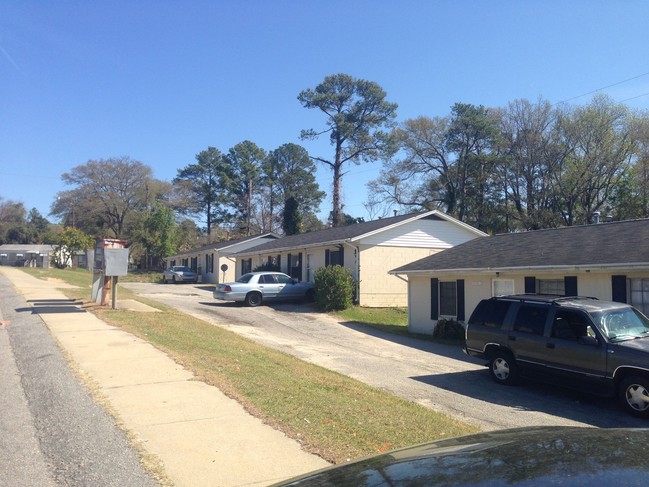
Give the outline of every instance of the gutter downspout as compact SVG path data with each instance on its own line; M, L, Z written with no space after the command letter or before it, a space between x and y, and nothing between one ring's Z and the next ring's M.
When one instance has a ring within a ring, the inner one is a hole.
M355 254L355 259L356 281L356 296L357 304L361 305L360 304L360 249L347 241L342 242L355 251L354 256Z
M399 274L395 273L391 275L393 275L406 283L408 283L409 282L407 278L403 277Z

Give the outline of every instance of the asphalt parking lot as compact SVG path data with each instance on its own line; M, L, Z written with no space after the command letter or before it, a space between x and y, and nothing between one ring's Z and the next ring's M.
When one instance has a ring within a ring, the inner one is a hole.
M249 308L234 304L215 301L212 296L213 285L138 283L119 283L137 294L160 302L244 336L266 346L281 350L304 360L352 377L377 388L385 390L486 430L547 425L614 427L647 427L645 421L627 415L613 399L601 398L536 383L528 383L515 387L505 387L494 384L482 363L465 355L460 348L385 333L356 324L341 322L326 314L316 312L310 305L289 303Z

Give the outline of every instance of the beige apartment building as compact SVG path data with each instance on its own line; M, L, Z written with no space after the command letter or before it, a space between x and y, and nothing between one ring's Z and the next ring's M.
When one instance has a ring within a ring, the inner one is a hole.
M649 313L649 219L634 220L567 227L497 235L478 238L391 270L390 275L408 280L409 296L408 306L410 331L423 334L432 334L438 320L442 318L466 322L481 299L500 295L519 294L550 294L568 296L582 295L631 304L648 315Z
M236 278L262 265L270 263L295 279L312 282L315 271L323 266L339 264L348 269L357 282L357 300L359 305L369 307L383 307L406 306L408 297L407 279L387 273L392 269L431 255L486 234L439 211L435 210L421 213L402 215L280 238L238 252L230 257L236 259Z

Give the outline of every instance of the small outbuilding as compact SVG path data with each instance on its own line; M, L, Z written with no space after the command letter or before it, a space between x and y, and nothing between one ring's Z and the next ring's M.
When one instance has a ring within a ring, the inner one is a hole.
M439 318L465 321L481 299L499 295L531 293L590 296L605 300L629 303L649 315L649 219L643 219L488 236L474 239L425 258L391 269L390 274L408 279L409 330L416 333L431 334Z
M43 244L4 244L0 246L0 265L12 266L49 268L54 252L54 246Z

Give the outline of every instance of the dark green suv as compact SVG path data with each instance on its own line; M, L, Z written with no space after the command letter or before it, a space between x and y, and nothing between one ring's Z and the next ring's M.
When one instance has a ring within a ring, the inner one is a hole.
M618 395L625 407L632 415L649 418L649 319L630 305L614 302L601 301L594 298L529 295L515 295L486 299L480 302L467 323L465 352L471 356L486 359L493 379L500 384L513 384L522 376L563 385L585 391L606 395Z

